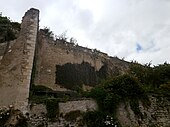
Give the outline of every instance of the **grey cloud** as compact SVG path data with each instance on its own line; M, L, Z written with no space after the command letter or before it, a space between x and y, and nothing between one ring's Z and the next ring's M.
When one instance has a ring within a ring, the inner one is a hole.
M94 8L82 8L79 4L80 0L52 0L48 1L36 0L31 0L27 1L21 0L14 0L10 1L8 6L6 6L6 0L1 0L0 8L2 8L2 12L7 15L16 20L20 20L24 12L31 7L35 7L40 9L40 27L49 26L57 35L64 31L68 30L69 36L73 36L78 39L78 43L81 45L87 45L92 48L96 48L109 54L113 56L124 57L128 60L136 59L143 63L147 62L151 60L156 64L165 61L170 61L168 54L170 53L170 49L169 45L170 39L170 0L107 0L102 0L102 7L99 14L99 18L95 19L96 17L93 11L95 7L98 7L98 3L94 3L96 4L90 6ZM139 42L143 49L140 53L136 53L136 43ZM93 2L89 2L90 5ZM163 57L159 56L163 55Z

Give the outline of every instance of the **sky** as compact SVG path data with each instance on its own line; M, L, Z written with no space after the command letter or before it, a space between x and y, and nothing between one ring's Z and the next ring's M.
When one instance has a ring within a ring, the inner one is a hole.
M74 37L79 45L90 48L99 50L106 53L111 56L116 56L127 61L136 61L142 64L151 62L153 66L154 65L162 64L165 62L170 63L170 12L170 0L47 0L0 0L0 10L3 16L8 16L13 21L21 22L21 20L25 12L30 8L36 8L40 10L40 28L48 27L55 33L53 34L59 35L66 31L66 34L69 38Z

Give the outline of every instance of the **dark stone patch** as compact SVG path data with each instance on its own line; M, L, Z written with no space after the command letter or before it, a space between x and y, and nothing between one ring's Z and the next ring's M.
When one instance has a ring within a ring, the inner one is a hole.
M74 64L68 63L61 66L62 65L56 65L56 83L61 85L65 87L66 88L72 89L73 88L76 86L79 86L83 84L93 86L97 85L101 80L106 78L107 76L107 64L103 65L99 71L95 71L95 68L90 65L90 64L86 62L82 62L81 64Z

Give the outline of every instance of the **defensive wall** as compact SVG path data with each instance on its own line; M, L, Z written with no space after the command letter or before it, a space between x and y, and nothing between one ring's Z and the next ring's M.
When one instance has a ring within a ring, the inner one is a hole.
M40 30L38 37L38 43L36 59L36 66L35 79L34 81L35 85L43 85L49 87L54 90L61 91L63 91L68 90L62 87L61 84L57 84L56 81L56 73L57 69L56 65L62 66L69 63L72 64L82 64L83 62L87 62L92 67L94 67L95 71L99 71L106 63L108 66L107 73L113 75L117 73L124 73L124 71L128 68L129 64L128 62L121 60L116 57L111 57L106 54L99 51L95 49L90 49L80 46L73 44L75 43L71 43L61 40L57 40L55 41L51 38L47 36ZM90 85L92 84L86 84L88 85L86 86Z
M1 51L0 70L0 106L4 106L13 105L17 108L23 111L27 110L28 101L31 78L32 73L32 80L35 85L43 85L51 88L56 91L69 91L60 84L56 84L56 69L57 71L56 65L64 65L68 63L75 64L80 64L86 62L97 71L98 71L107 63L108 66L107 71L108 74L114 74L118 72L123 73L128 67L129 63L115 57L111 57L106 54L94 49L90 49L80 46L64 41L58 40L54 41L54 40L44 35L43 32L38 30L39 24L39 11L32 8L26 12L22 20L20 33L17 39L13 41L10 45L4 44L0 44L2 45L0 51ZM86 83L87 87L91 85ZM35 66L33 66L33 61L34 63Z
M20 33L18 38L12 42L8 43L1 43L0 46L0 106L7 106L11 105L15 106L15 108L20 110L24 113L28 111L28 102L30 86L31 79L35 85L43 85L51 88L56 91L48 94L56 94L58 91L58 95L62 94L71 96L75 96L74 95L73 91L69 91L60 84L56 84L56 71L59 69L55 66L62 66L68 64L68 63L78 65L84 62L88 63L95 71L99 71L106 65L107 67L104 73L111 75L122 74L128 69L129 63L125 61L121 60L116 57L111 57L106 54L99 51L90 49L76 45L73 43L66 42L61 40L54 40L44 35L43 32L38 30L39 25L39 11L32 8L26 12L22 20L21 29ZM158 95L151 94L149 97L151 103L151 107L145 107L140 101L139 105L139 109L143 116L143 119L137 117L132 110L130 106L129 102L122 102L118 107L116 114L117 117L122 126L161 126L170 126L170 114L169 116L170 106L169 97ZM97 105L95 101L90 99L84 100L79 99L65 102L59 102L59 113L64 115L69 113L73 111L79 111L83 112L97 110ZM30 114L34 116L37 114L47 113L45 105L41 104L39 105L33 105L32 111L30 109ZM57 122L52 126L63 126L67 121ZM33 122L45 121L44 120L39 118L41 117L32 118ZM83 70L80 74L85 72Z

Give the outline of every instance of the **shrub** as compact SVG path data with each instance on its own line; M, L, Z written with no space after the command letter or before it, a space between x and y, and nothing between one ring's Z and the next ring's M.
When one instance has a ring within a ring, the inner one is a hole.
M59 100L55 98L50 98L48 99L47 99L45 103L47 111L47 117L51 119L55 118L58 113L58 107L59 109L58 104Z
M117 118L115 116L117 107L120 102L123 101L130 101L130 104L131 108L137 116L142 116L139 109L139 104L138 102L139 100L144 101L148 101L148 99L146 95L145 96L145 92L141 86L140 82L138 82L137 78L134 77L130 75L124 74L126 75L117 76L110 80L105 82L103 85L93 88L89 94L85 94L92 98L96 99L101 111L105 112L108 114L113 116L113 118ZM149 103L144 103L147 104Z
M88 112L84 114L83 118L85 123L86 123L87 127L105 127L104 121L105 123L106 114L104 112L96 111L88 111Z
M75 121L77 117L81 116L81 114L80 110L75 110L77 111L72 111L66 114L64 117L67 121Z

